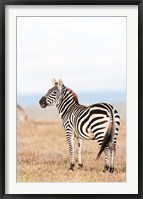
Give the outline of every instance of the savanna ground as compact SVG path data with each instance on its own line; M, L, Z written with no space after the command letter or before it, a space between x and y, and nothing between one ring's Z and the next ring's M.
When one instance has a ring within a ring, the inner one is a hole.
M78 169L78 163L77 150L75 155L75 167L74 171L68 170L69 166L69 151L68 146L62 125L61 120L33 120L31 119L25 123L21 123L17 125L17 182L125 182L126 180L126 125L125 114L122 114L125 116L121 118L121 125L119 135L117 141L117 149L115 161L115 169L114 173L103 173L103 153L99 160L96 160L96 156L99 150L98 142L94 141L83 141L82 155L83 165L84 165L82 169ZM75 144L76 150L77 148L77 143L75 139ZM123 107L120 108L124 109Z

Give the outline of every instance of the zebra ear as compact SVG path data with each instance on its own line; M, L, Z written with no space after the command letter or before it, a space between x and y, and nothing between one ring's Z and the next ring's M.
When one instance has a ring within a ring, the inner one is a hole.
M52 81L52 85L55 86L56 84L56 80L54 78Z
M61 88L63 83L62 82L61 78L58 82L58 87Z

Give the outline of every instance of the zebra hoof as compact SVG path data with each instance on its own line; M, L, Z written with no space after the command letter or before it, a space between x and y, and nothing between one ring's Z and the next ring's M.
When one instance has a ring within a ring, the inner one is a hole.
M103 173L106 173L108 170L107 169L103 169Z
M71 164L69 170L75 171L74 170L74 168L75 164Z
M79 167L77 168L79 169L83 168L83 164L78 164Z
M107 167L106 165L103 170L104 173L106 173L109 169L108 165Z
M115 172L114 171L114 168L110 168L109 171L111 173Z
M70 166L69 171L74 171L74 168L71 168Z

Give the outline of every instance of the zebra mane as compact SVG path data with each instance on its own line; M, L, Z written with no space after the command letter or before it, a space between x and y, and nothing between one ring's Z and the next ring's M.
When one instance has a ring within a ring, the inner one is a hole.
M65 87L67 91L68 90L71 94L72 93L74 101L78 104L79 104L78 98L76 93L74 91L67 87Z

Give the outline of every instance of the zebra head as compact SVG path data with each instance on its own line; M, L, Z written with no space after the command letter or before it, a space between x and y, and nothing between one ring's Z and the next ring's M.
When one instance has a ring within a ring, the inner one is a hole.
M49 90L46 95L41 98L39 102L40 106L43 108L45 108L47 106L51 106L59 103L60 96L62 87L63 86L62 81L63 80L59 80L57 83L55 79L52 80L53 87L50 89Z

